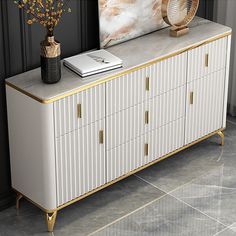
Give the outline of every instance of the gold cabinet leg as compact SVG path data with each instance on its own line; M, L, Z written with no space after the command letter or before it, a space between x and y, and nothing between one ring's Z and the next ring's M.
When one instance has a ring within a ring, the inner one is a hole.
M48 230L48 232L53 232L54 227L57 215L57 211L56 211L52 213L46 213L46 218Z
M224 140L225 137L223 131L219 131L217 134L221 137L221 144L223 147L225 143Z
M20 201L23 197L23 195L19 193L16 193L16 209L19 209L20 205Z

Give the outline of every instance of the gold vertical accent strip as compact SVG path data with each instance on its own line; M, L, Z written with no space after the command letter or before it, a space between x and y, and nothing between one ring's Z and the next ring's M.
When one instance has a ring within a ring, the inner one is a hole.
M146 111L145 114L145 124L149 124L149 111Z
M104 143L104 134L103 130L100 130L99 133L99 143L102 144Z
M194 94L193 92L190 92L190 104L192 105L193 104Z
M150 87L150 78L148 77L146 77L146 91L149 91Z
M208 52L205 56L205 67L208 67L209 65L209 56Z
M148 156L148 144L146 143L144 147L144 155L147 156Z
M77 107L77 116L78 118L82 118L82 113L81 104L78 104Z

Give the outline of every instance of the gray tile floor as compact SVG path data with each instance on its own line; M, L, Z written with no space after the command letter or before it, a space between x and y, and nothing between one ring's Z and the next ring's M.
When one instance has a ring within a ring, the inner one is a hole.
M23 200L19 211L12 207L0 213L0 236L53 235L57 236L66 235L122 236L165 236L174 235L227 236L236 235L236 119L228 117L228 127L226 131L226 142L224 147L219 146L219 137L215 136L155 165L85 199L59 212L54 233L47 233L43 213L28 202Z

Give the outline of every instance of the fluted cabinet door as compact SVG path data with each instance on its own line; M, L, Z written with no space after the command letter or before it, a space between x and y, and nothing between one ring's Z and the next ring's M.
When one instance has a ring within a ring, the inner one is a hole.
M222 127L224 100L224 93L225 73L225 69L218 71L199 79L193 81L187 84L187 89L186 110L186 121L185 144L188 144L202 137L223 127Z
M144 160L145 164L151 162L160 158L180 148L184 145L184 124L185 120L184 117L182 117L167 124L160 127L160 128L153 130L145 135L145 143L144 148L146 145L146 153L144 157Z
M56 138L60 136L73 131L89 124L104 118L105 116L105 84L102 84L89 89L67 97L54 102L54 112L55 128L55 132Z
M148 75L146 69L144 68L125 75L118 78L110 81L106 83L106 114L107 116L136 105L143 102L143 101L147 99L148 93L147 83L148 81L147 79Z
M150 79L150 83L149 87L150 92L149 97L151 98L156 96L167 92L173 89L177 88L186 84L187 59L187 52L185 52L162 61L154 64L147 68L146 69L146 74L149 75Z
M186 85L174 89L170 91L155 97L147 101L146 109L148 112L148 123L146 126L146 131L151 131L163 126L169 123L185 116L185 112L186 90Z
M188 54L188 82L201 78L207 75L217 71L225 68L226 66L227 52L227 44L228 40L226 36L224 38L217 40L207 44L201 46L189 51Z
M144 68L125 75L106 83L106 111L107 115L110 115L120 111L136 105L156 96L160 95L167 92L182 86L186 84L187 58L187 52L167 59Z
M140 104L139 104L111 115L106 118L106 124L107 150L109 150L116 147L121 145L142 135L145 131L145 102Z
M105 120L103 119L70 133L64 135L56 139L56 162L57 174L56 172L57 180L57 197L58 205L60 205L86 193L106 183L106 177L105 168L106 164L105 157L105 137L103 137L105 128Z
M111 181L132 171L145 164L144 155L145 155L144 150L145 138L143 134L142 136L138 137L123 144L112 149L107 151L107 181Z

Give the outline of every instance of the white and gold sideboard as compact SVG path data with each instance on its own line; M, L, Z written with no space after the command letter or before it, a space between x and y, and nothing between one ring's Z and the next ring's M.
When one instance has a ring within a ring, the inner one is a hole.
M43 210L47 217L48 230L52 231L59 210L128 176L215 134L219 134L224 142L223 130L226 126L226 116L231 32L229 28L197 17L191 25L190 33L180 38L170 38L168 29L164 29L107 49L125 62L123 68L88 77L87 80L82 80L75 74L63 67L62 72L62 80L58 83L51 86L41 83L40 68L13 77L6 80L12 185L17 193L17 208L21 197L25 197Z

